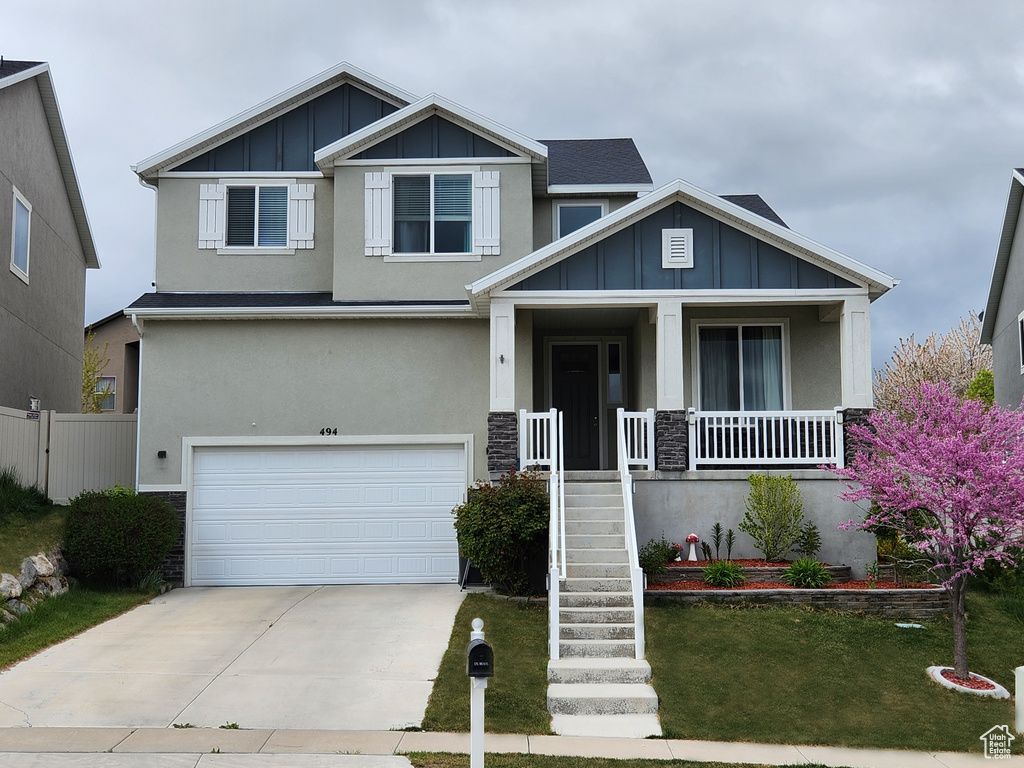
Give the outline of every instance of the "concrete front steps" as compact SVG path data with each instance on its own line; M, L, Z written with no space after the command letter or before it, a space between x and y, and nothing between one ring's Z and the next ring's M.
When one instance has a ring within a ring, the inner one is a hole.
M636 659L634 613L629 566L625 543L621 489L617 473L600 473L609 477L586 479L570 476L566 485L566 580L561 584L559 612L560 629L559 660L549 661L547 699L554 733L566 736L608 736L642 738L662 733L658 717L658 697L650 684L651 670L648 661Z

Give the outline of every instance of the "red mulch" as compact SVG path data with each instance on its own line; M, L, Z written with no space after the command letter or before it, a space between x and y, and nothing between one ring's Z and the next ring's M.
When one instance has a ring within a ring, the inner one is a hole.
M769 561L762 559L733 559L728 561L744 567L788 567L792 562L787 560L775 561ZM676 567L707 567L712 561L703 560L695 561L684 560L680 561L672 561L667 564L669 568Z
M941 675L948 681L961 686L974 690L994 690L996 686L989 682L973 675L967 680L960 678L956 676L954 670L950 668L941 671Z
M675 590L745 590L768 589L799 589L783 582L747 581L736 587L713 587L699 580L679 580L668 582L649 582L647 588L652 591ZM840 583L830 583L821 588L828 589L870 589L869 582L865 580L853 580ZM938 588L934 585L926 584L902 584L898 586L892 581L875 581L875 589Z

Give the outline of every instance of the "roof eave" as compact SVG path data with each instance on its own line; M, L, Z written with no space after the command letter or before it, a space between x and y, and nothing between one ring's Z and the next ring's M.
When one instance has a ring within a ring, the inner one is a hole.
M1024 176L1015 168L1012 173L1010 187L1008 191L1002 226L982 325L980 340L982 344L991 344L995 334L995 323L1017 224L1024 199Z
M616 183L614 184L564 184L548 185L547 193L551 195L566 194L577 194L614 195L635 193L639 195L654 191L654 183Z
M294 86L226 120L132 166L132 170L142 178L152 178L161 171L191 156L219 145L250 128L275 117L292 105L307 100L315 94L345 80L350 80L361 84L397 106L403 107L416 100L416 96L345 62L341 63Z

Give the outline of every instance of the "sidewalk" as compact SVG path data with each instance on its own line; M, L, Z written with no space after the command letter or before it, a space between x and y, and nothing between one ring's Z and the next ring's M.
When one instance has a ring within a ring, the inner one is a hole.
M374 731L183 729L149 728L1 728L0 733L0 768L39 768L56 765L78 768L284 768L401 768L410 764L404 753L415 752L469 753L470 737L465 733ZM968 768L974 766L1024 766L1024 755L995 763L979 754L943 753L673 740L599 738L487 734L484 747L489 752L618 758L681 759L697 761L785 765L814 764L850 768Z

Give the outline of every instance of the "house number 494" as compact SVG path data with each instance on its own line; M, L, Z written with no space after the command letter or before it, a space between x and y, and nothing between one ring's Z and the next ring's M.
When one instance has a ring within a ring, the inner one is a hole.
M325 427L320 430L320 436L329 436L334 435L335 437L338 433L338 429L335 427Z

